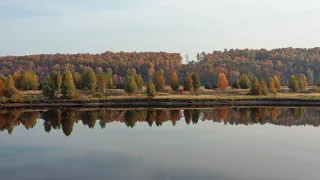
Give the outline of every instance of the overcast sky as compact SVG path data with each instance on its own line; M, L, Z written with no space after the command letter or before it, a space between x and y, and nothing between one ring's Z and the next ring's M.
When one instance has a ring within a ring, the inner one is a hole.
M282 47L309 47L320 46L320 0L314 0L176 0L0 0L0 56L48 53L101 53L108 50L113 51L158 51L177 52L183 55L188 54L193 58L197 52L219 50L235 48L264 48L268 49Z

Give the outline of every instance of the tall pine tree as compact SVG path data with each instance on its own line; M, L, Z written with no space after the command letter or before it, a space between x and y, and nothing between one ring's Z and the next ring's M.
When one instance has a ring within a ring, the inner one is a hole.
M193 87L193 81L191 76L190 73L187 73L184 80L184 90L187 91L192 91Z
M192 75L193 86L193 90L196 91L198 91L201 85L198 73L196 72L195 71Z
M223 73L219 73L218 79L218 83L217 83L219 88L222 90L225 90L228 86L228 80L225 74Z
M264 95L268 95L269 93L269 91L266 83L264 79L261 78L260 82L261 88L261 94Z
M72 73L68 70L66 71L65 71L63 75L61 88L61 92L63 96L63 98L70 99L74 98L74 97L76 93L76 89L73 79Z
M180 87L179 82L178 76L176 71L173 71L171 74L171 80L170 85L172 90L174 91L178 91L179 89L179 85Z

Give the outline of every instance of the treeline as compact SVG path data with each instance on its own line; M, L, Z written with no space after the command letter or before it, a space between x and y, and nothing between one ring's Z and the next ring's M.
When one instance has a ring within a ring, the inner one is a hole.
M149 77L149 82L145 83L141 75L136 73L136 71L132 69L127 72L125 78L121 78L109 71L97 74L91 69L87 69L81 74L67 70L63 72L55 71L46 76L44 80L41 83L36 73L32 70L26 71L22 74L16 72L12 75L6 77L2 75L0 77L0 102L18 102L22 100L23 96L19 90L27 91L28 90L42 90L42 94L49 99L84 99L83 92L91 93L91 96L95 98L100 98L111 94L106 93L106 90L111 89L123 89L129 94L134 94L138 91L142 91L145 85L147 87L144 91L148 98L153 98L160 91L165 91L167 85L172 86L170 90L184 92L180 90L197 92L201 86L201 81L197 72L189 73L188 71L183 79L183 84L180 84L178 73L175 70L170 73L167 73L170 79L166 79L165 72L162 70L155 72L153 77ZM250 78L248 74L242 74L237 81L234 82L231 87L234 89L248 89L248 95L267 95L271 93L275 95L280 88L280 79L275 75L266 80L262 78L258 79L255 75ZM304 92L308 86L307 77L303 74L298 74L297 76L293 75L290 77L288 87L294 92ZM219 73L217 81L216 79L217 88L224 90L229 86L229 81L225 73ZM82 89L82 93L78 91ZM212 88L210 87L204 86L207 88ZM319 86L318 91L320 90Z
M91 70L98 75L104 72L112 74L114 79L124 79L129 71L133 71L140 75L146 84L156 75L155 73L160 71L164 72L165 79L169 80L171 72L176 71L180 85L184 83L184 78L188 73L197 72L202 84L208 87L218 87L218 75L223 72L231 85L238 81L241 74L247 74L252 81L255 77L266 80L275 75L279 78L281 85L288 86L291 75L296 75L303 74L307 79L308 85L317 85L320 80L320 47L308 49L296 48L285 48L269 50L263 49L258 50L248 49L234 49L222 51L215 51L211 53L203 53L197 56L197 61L192 61L186 65L182 64L182 58L180 54L176 53L155 52L145 53L136 53L138 52L128 53L124 52L114 53L109 51L101 54L48 54L21 56L12 56L0 57L0 73L5 76L16 74L20 75L30 70L34 71L38 76L40 82L43 82L45 77L55 71L63 72L69 70L77 80L86 71Z
M47 111L25 111L20 109L12 110L0 110L0 131L6 131L11 135L16 127L23 126L27 129L35 128L40 120L38 119L44 119L41 122L45 131L49 133L53 130L62 130L65 135L68 136L72 133L74 125L80 122L85 126L91 129L95 128L98 126L103 129L110 123L119 122L124 124L128 127L133 128L139 123L146 123L150 126L160 126L169 121L174 126L183 119L187 125L196 124L202 121L210 121L227 124L236 125L269 124L284 126L289 126L311 125L316 127L320 127L320 122L319 118L320 112L317 108L277 108L272 107L268 108L223 108L206 110L192 109L181 110L159 109L122 110L100 109L95 110L85 109L51 109Z
M261 78L266 79L274 75L278 76L282 85L288 85L289 78L293 75L303 74L307 77L308 85L315 85L319 83L320 79L320 47L315 48L308 49L296 48L285 48L269 50L263 49L258 50L248 49L233 49L221 51L215 51L211 53L202 53L202 56L198 56L198 61L191 62L185 66L185 70L188 71L198 72L202 83L208 86L216 86L219 73L225 73L231 85L236 82L241 74L248 74L252 80L254 75L259 79Z
M140 53L134 52L131 53L123 52L116 53L108 51L101 54L43 54L37 55L15 56L0 57L0 73L7 76L16 72L21 74L29 70L33 70L38 75L40 80L43 80L45 76L55 71L65 72L67 69L73 73L77 73L81 74L91 68L96 74L100 74L102 72L110 72L121 78L125 77L128 71L132 69L142 76L142 78L146 81L157 71L162 70L169 73L172 70L181 68L182 64L182 57L177 53L153 52L145 52Z

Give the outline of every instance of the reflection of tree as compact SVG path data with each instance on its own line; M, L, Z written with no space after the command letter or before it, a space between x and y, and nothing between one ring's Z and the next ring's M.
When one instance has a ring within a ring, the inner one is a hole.
M45 131L49 133L51 130L51 128L56 129L60 129L61 127L61 118L62 114L60 109L50 109L42 114L42 117L44 120L43 124L44 126Z
M21 122L25 127L26 129L33 128L36 126L37 121L40 117L41 114L38 112L32 111L34 112L26 112L24 113L20 116Z
M136 122L136 118L137 114L136 111L132 110L129 110L125 112L125 118L124 116L125 120L124 118L125 123L127 126L128 127L134 128L133 127L135 126Z
M173 126L175 126L177 121L179 121L181 118L181 111L179 110L171 110L170 113L170 118L172 122Z
M260 124L266 124L266 118L268 113L268 109L266 108L262 108L262 110L260 118Z
M151 128L153 123L156 119L156 110L152 109L148 109L147 112L147 116L146 120L148 123Z
M292 116L295 120L299 120L304 116L306 112L306 108L300 108L302 107L298 108L290 109L291 114Z
M12 134L15 127L19 126L20 124L19 116L20 118L20 116L23 112L24 111L19 109L15 109L13 110L5 111L3 115L6 120L4 125L4 129L6 129L10 135L11 134Z
M280 114L281 113L279 108L270 108L269 111L271 119L273 122L277 122L278 117Z
M156 123L155 121L157 127L161 126L166 119L166 112L163 110L156 110Z
M45 111L38 111L17 109L9 110L2 109L4 110L0 110L0 131L6 131L10 134L13 132L15 127L22 125L27 129L30 129L35 127L39 118L44 119L43 125L46 132L49 132L53 129L62 129L65 135L68 136L72 133L74 124L81 119L86 126L93 129L98 119L101 128L105 128L108 123L117 122L124 123L129 127L134 127L137 122L147 122L151 127L154 123L158 126L160 126L165 122L171 120L174 127L181 118L182 114L180 110L154 109L119 110L103 109L52 109ZM243 124L247 125L252 124L262 124L269 123L277 125L291 126L296 125L308 125L319 126L320 122L319 118L320 114L320 109L312 108L259 108L242 108L238 109L226 108L202 110L196 109L192 109L184 110L183 113L185 120L188 125L192 122L196 125L201 117L201 116L210 121L219 122L222 120L226 123L231 124Z
M197 124L199 120L200 116L200 110L193 110L192 113L192 120L193 124Z
M62 117L61 122L63 131L66 136L70 136L73 130L74 123L76 122L76 115L75 111L67 109L62 111Z
M105 128L107 123L104 121L100 120L99 124L102 130L103 129Z
M184 115L186 123L188 126L190 124L192 116L192 111L190 110L184 110Z
M242 122L242 124L248 125L249 123L248 119L250 116L250 109L246 108L240 108L239 110L240 122ZM237 124L239 124L238 122Z
M258 124L261 118L261 114L262 114L261 108L252 108L251 111L251 120L254 121L252 122L256 124L257 122Z
M219 119L225 121L227 120L228 112L228 108L220 108L219 111Z
M81 113L83 114L82 115L81 118L83 122L84 125L89 125L87 126L91 129L95 127L96 121L98 118L98 112L96 111L85 111Z

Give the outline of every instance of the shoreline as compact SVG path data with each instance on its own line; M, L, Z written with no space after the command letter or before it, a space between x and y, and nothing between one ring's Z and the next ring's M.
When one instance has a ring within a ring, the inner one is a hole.
M245 106L278 106L287 107L292 106L301 107L305 106L314 107L320 107L320 99L298 99L265 98L255 99L155 99L151 100L145 99L113 99L105 100L101 99L93 100L51 100L36 102L5 103L0 104L0 108L53 108L57 107L66 108L86 108L91 107L98 108L96 107L115 108L135 108L139 107L144 108L175 108L204 107Z

